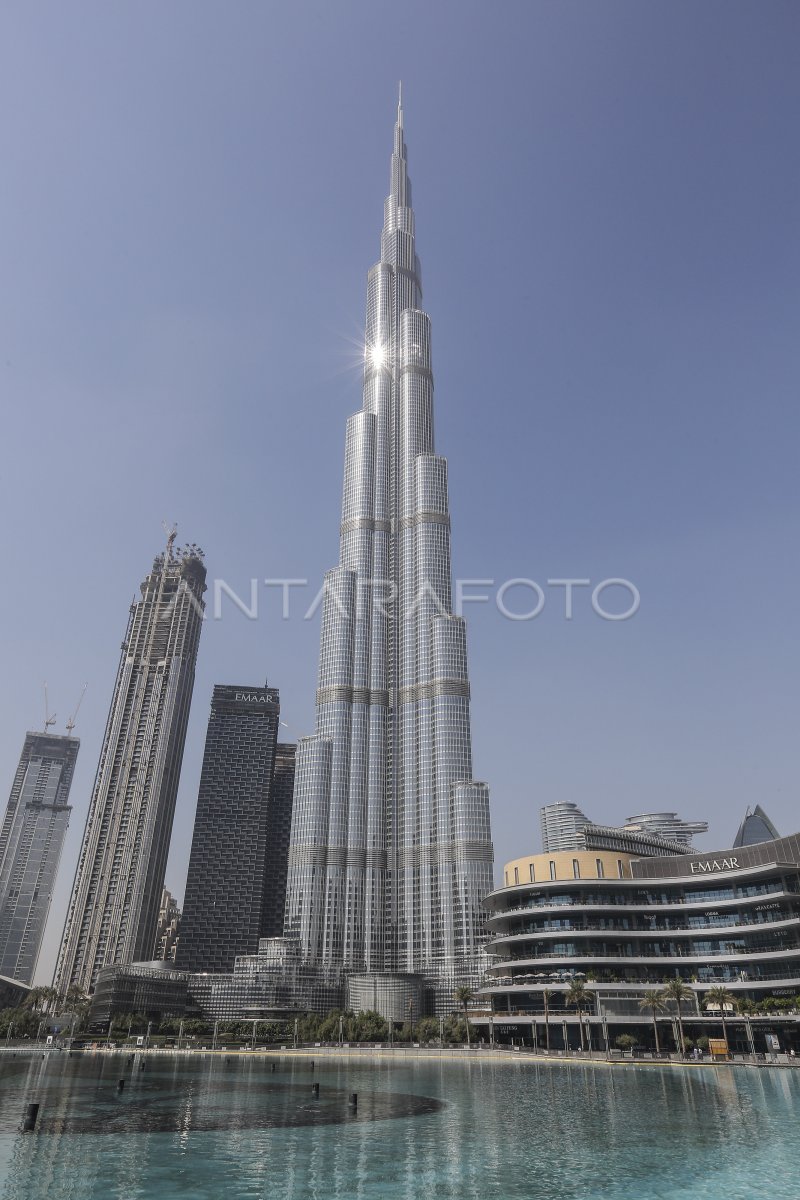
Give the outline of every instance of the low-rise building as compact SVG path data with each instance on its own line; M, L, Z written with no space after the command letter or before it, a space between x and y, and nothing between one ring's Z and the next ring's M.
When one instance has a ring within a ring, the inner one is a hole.
M89 1029L100 1030L116 1017L135 1014L153 1021L171 1018L180 1018L185 1014L187 1002L187 973L175 970L170 962L162 960L104 967L99 972L88 1018Z
M595 1043L600 1049L609 1037L609 1026L637 1026L646 1045L653 1016L639 1003L672 980L680 979L690 992L680 1014L707 1033L715 1018L705 1008L708 989L722 986L731 993L731 1014L737 1005L788 1008L796 997L800 1008L800 834L739 849L650 858L600 851L572 851L528 856L506 864L503 886L484 901L489 915L491 965L481 994L499 1032L542 1043L545 1012L554 1044L574 1044L580 1030L569 1032L579 1019L569 1000L576 980L583 982ZM741 1016L729 1036L746 1051L754 1023ZM783 1036L798 1050L797 1018L787 1014ZM661 1011L666 1024L678 1016L674 1001Z

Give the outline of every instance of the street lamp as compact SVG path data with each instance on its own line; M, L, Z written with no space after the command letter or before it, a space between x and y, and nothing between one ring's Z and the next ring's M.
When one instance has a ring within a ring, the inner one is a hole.
M410 1033L410 1045L413 1046L413 1037L414 1033L413 1018L414 1005L412 996L408 1002Z

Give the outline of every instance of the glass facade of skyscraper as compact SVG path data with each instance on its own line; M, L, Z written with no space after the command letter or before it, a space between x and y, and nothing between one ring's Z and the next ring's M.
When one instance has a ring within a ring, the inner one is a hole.
M90 805L54 981L62 995L71 985L91 992L101 967L146 960L152 957L191 700L203 614L206 573L201 551L193 545L173 551L174 532L164 553L158 556L141 585L140 596L131 606L115 686Z
M68 799L80 742L77 738L29 731L26 736L0 832L0 975L30 983L33 977L49 911L52 892L71 811Z
M176 963L182 969L195 972L230 972L238 955L256 954L260 939L282 931L295 747L277 742L280 709L278 689L265 686L216 685L213 691Z
M492 888L492 852L487 784L472 780L469 683L464 620L452 612L447 463L434 452L431 322L421 308L421 285L402 114L399 106L391 162L390 193L385 204L380 260L368 274L363 407L347 422L339 565L327 574L323 610L315 734L299 743L287 893L286 934L299 940L304 960L326 970L422 974L441 1002L451 1006L455 983L477 981L479 950L486 929L480 900Z

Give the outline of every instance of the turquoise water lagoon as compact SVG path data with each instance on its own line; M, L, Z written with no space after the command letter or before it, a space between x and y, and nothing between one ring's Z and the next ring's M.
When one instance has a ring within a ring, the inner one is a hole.
M185 1200L290 1200L436 1200L440 1198L659 1200L693 1196L694 1200L795 1200L800 1193L799 1071L716 1067L615 1066L545 1062L524 1058L449 1060L316 1059L219 1056L125 1058L102 1055L0 1055L0 1197L4 1200ZM35 1133L18 1132L28 1102L41 1104Z

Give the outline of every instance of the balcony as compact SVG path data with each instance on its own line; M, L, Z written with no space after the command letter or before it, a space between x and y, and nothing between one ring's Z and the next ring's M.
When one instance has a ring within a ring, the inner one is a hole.
M716 924L712 922L669 926L625 927L621 925L583 924L574 923L551 927L532 927L522 930L512 930L505 933L492 932L492 944L499 944L522 939L562 937L595 933L624 938L668 938L673 934L697 937L706 934L718 937L724 935L735 935L738 931L769 928L774 929L800 926L800 914L775 913L772 917L756 920L741 920L733 924Z

